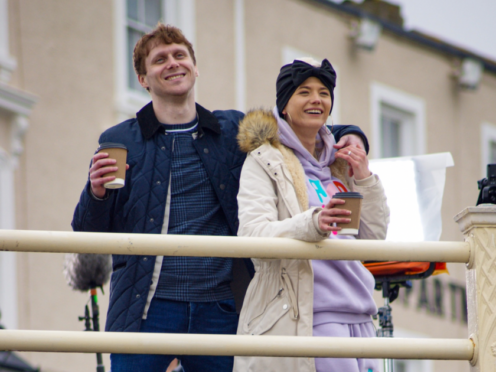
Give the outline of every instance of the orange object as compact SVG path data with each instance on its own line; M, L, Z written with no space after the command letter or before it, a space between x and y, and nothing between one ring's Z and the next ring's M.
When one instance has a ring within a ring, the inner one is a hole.
M379 262L365 262L364 265L374 276L386 276L409 275L419 274L429 270L430 262L412 262L390 261L381 261ZM436 263L435 269L432 275L438 275L444 273L449 273L446 266L446 263Z

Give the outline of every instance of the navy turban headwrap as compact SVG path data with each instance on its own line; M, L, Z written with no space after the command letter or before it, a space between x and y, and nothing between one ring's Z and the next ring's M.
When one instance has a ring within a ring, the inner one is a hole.
M297 88L307 79L312 76L318 78L323 84L329 90L332 102L330 112L332 112L332 108L334 104L334 96L333 92L336 85L336 73L329 61L325 58L319 68L299 60L295 60L292 64L284 65L281 69L276 82L276 104L280 117L283 117L282 111L285 107Z

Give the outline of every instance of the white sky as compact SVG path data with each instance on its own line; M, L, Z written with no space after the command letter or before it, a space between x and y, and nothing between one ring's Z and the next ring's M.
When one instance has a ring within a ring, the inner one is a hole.
M401 6L401 12L405 22L405 26L407 30L415 29L429 34L452 44L459 46L496 61L496 0L387 0L391 3ZM341 0L332 0L340 4ZM353 0L357 3L362 1Z

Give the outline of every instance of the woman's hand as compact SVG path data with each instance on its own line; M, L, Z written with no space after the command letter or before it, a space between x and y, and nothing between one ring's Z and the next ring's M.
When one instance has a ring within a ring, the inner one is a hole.
M354 177L357 181L368 177L372 174L368 168L368 160L367 155L363 148L358 145L356 146L352 145L341 149L336 152L335 156L343 159L347 161L349 165L349 177Z
M324 208L319 214L318 222L319 224L319 229L326 232L335 231L341 230L341 227L333 226L334 223L347 223L352 222L350 218L343 217L343 216L350 215L351 211L343 209L334 208L336 205L345 204L345 201L341 199L332 199ZM341 217L335 217L339 215Z

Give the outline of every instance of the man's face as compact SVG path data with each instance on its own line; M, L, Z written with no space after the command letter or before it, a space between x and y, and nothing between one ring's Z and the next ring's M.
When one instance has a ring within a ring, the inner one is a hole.
M166 98L187 96L192 93L198 72L186 46L182 44L159 44L153 47L145 60L146 74L138 76L140 84L146 89L147 87L152 96Z

